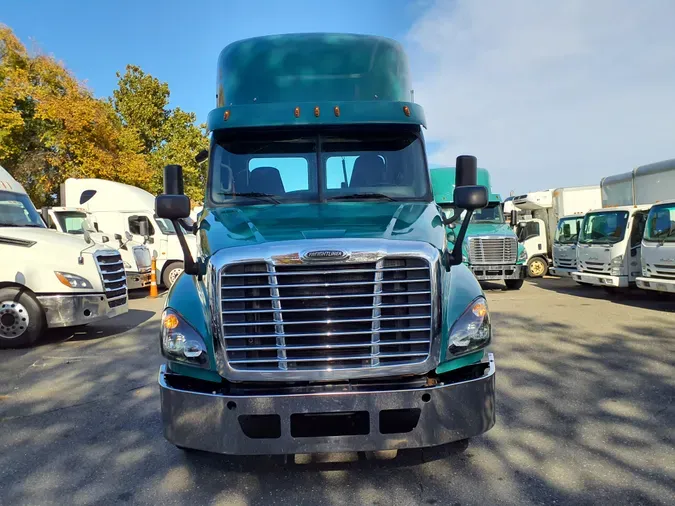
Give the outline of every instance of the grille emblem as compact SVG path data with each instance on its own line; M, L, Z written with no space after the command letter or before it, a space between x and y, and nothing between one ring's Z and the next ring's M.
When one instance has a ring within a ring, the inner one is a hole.
M300 259L304 262L323 262L337 260L344 260L350 257L350 255L347 251L335 249L325 249L321 250L312 250L303 252Z

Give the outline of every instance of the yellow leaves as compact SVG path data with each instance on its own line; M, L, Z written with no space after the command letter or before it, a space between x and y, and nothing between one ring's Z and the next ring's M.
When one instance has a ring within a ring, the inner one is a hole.
M195 125L195 115L178 109L167 109L169 93L168 85L145 73L139 67L128 65L124 76L118 73L119 83L110 100L99 100L58 61L47 55L31 55L8 27L0 25L0 162L26 187L36 205L53 204L60 183L68 177L94 177L123 182L157 192L161 191L162 166L168 163L183 164L186 177L186 191L193 199L202 200L205 168L196 164L193 157L199 150L209 147L203 127Z

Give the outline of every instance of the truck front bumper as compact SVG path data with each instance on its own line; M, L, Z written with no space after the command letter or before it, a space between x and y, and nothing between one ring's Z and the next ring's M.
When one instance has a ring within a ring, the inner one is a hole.
M478 281L498 280L525 279L526 275L526 271L523 265L470 265L469 267Z
M675 293L675 280L669 279L658 278L644 277L636 277L636 283L638 287L644 289L671 293Z
M479 435L492 428L495 422L495 367L493 355L489 353L488 360L438 377L442 383L428 387L404 389L346 391L348 386L339 391L292 394L229 395L187 388L188 382L171 381L177 377L162 366L159 375L161 406L165 437L177 446L225 454L290 454L386 450L435 446ZM468 372L463 376L457 374L461 370Z
M607 286L619 288L625 288L629 286L629 282L627 276L612 276L608 274L599 274L575 271L572 274L573 279L578 282L588 284L599 286Z
M572 274L576 272L576 268L572 268L556 267L554 266L549 269L550 274L554 276L569 278L571 278Z
M148 269L145 271L138 272L134 271L127 271L126 273L128 290L132 290L149 287L151 283L151 269Z
M45 295L37 297L45 312L46 321L49 328L77 326L93 323L123 314L128 311L127 302L111 309L105 296L101 294L88 294L84 295Z

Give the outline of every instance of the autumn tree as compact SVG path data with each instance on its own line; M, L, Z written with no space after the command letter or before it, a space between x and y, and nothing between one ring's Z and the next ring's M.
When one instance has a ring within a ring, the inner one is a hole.
M194 203L201 202L203 198L205 181L205 167L195 162L194 157L200 150L209 148L205 125L196 125L196 114L184 111L179 108L172 109L168 108L170 93L168 85L133 65L128 65L123 75L118 72L118 88L113 92L112 103L122 122L125 126L137 132L143 143L143 154L146 155L153 172L150 186L153 193L161 193L163 185L162 181L163 167L168 164L179 164L183 166L186 193Z
M0 25L0 163L25 186L36 206L55 204L59 184L69 177L98 177L148 187L151 183L152 175L148 168L148 160L143 153L143 140L137 131L125 127L109 101L99 100L60 63L52 57L40 54L31 56L9 28Z

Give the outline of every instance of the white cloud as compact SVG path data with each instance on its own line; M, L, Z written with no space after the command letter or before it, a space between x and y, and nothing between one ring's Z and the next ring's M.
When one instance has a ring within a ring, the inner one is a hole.
M442 147L431 155L430 161L453 165L457 154L475 154L480 165L491 170L493 183L498 191L532 191L549 187L598 184L602 176L628 171L637 165L675 157L675 1L671 0L439 0L427 8L408 33L409 54L413 69L416 101L424 105L428 122L427 141L440 142Z

